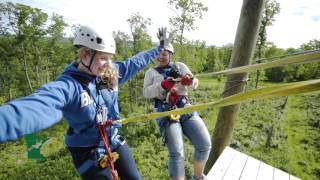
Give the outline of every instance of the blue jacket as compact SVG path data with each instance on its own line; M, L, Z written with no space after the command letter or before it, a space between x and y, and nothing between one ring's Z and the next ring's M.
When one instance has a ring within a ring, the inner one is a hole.
M67 133L65 139L66 145L73 147L85 147L98 145L101 139L95 123L96 111L96 105L88 92L83 87L80 82L70 75L75 74L89 81L89 86L96 86L96 78L78 70L74 62L68 66L57 80L44 85L32 94L12 101L0 107L0 142L16 139L24 135L39 131L47 128L58 122L64 116L68 124L75 132L71 134ZM120 76L117 83L121 85L152 61L160 52L158 47L148 51L142 52L122 62L115 62L114 66L118 71ZM118 98L118 92L105 89L101 91L103 99L108 111L108 117L114 120L119 119Z

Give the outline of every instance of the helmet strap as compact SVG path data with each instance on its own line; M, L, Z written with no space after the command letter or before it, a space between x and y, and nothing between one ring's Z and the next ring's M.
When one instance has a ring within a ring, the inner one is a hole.
M91 72L93 72L91 70L91 66L93 62L94 58L96 54L96 51L94 50L89 49L90 60L89 65L85 65L81 59L81 64L85 67Z
M173 53L169 52L169 63L168 63L169 65L172 61L171 60L173 56Z

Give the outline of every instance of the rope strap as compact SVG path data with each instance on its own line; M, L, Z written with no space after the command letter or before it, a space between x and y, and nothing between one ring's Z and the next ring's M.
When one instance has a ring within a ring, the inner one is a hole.
M109 166L111 170L112 178L114 180L118 180L118 175L116 169L114 168L114 164L113 164L115 160L116 160L119 155L118 156L114 155L114 158L111 152L110 144L108 135L105 130L106 128L111 126L112 124L112 120L108 120L105 122L97 125L97 127L98 129L104 144L104 148L105 148L107 154L107 158L103 157L104 158L100 161L100 165L102 164L101 168L107 167L105 164L105 162L108 162L108 168ZM105 167L102 167L103 166Z

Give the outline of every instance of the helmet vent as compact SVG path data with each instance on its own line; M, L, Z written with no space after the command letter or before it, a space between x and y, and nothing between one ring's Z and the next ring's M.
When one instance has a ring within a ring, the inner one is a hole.
M96 40L97 43L100 44L102 43L102 39L99 37L97 37Z

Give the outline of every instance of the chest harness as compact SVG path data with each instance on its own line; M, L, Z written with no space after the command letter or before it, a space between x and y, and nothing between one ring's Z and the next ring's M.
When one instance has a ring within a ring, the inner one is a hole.
M101 89L103 88L103 84L101 83L101 79L97 79L96 81L96 85L92 84L86 79L76 74L71 74L71 76L79 82L82 86L84 90L85 90L89 93L93 100L96 108L96 126L99 132L100 136L102 140L103 148L105 149L100 149L98 148L99 157L98 161L101 168L110 168L112 177L113 180L118 180L118 174L114 166L114 162L119 158L119 154L111 151L111 141L109 136L105 129L109 128L110 131L110 129L113 124L112 119L108 119L107 114L108 114L108 110L104 102L104 100L101 94ZM81 166L87 166L87 162L84 162L78 169L84 168ZM72 131L72 127L69 127L68 131ZM82 133L86 131L86 129L80 131L80 134L82 131Z
M160 112L173 110L177 108L182 108L188 103L189 103L188 97L184 95L179 95L179 97L177 101L172 101L171 97L170 99L170 94L172 93L176 93L176 88L174 87L170 90L165 92L167 98L162 100L163 99L154 98L155 104L155 108L157 108ZM175 63L171 63L164 67L159 67L153 68L166 79L170 77L174 79L180 78L183 76L182 75L178 67ZM167 119L177 121L182 120L189 119L192 115L192 113L187 113L189 114L177 115L170 115Z

